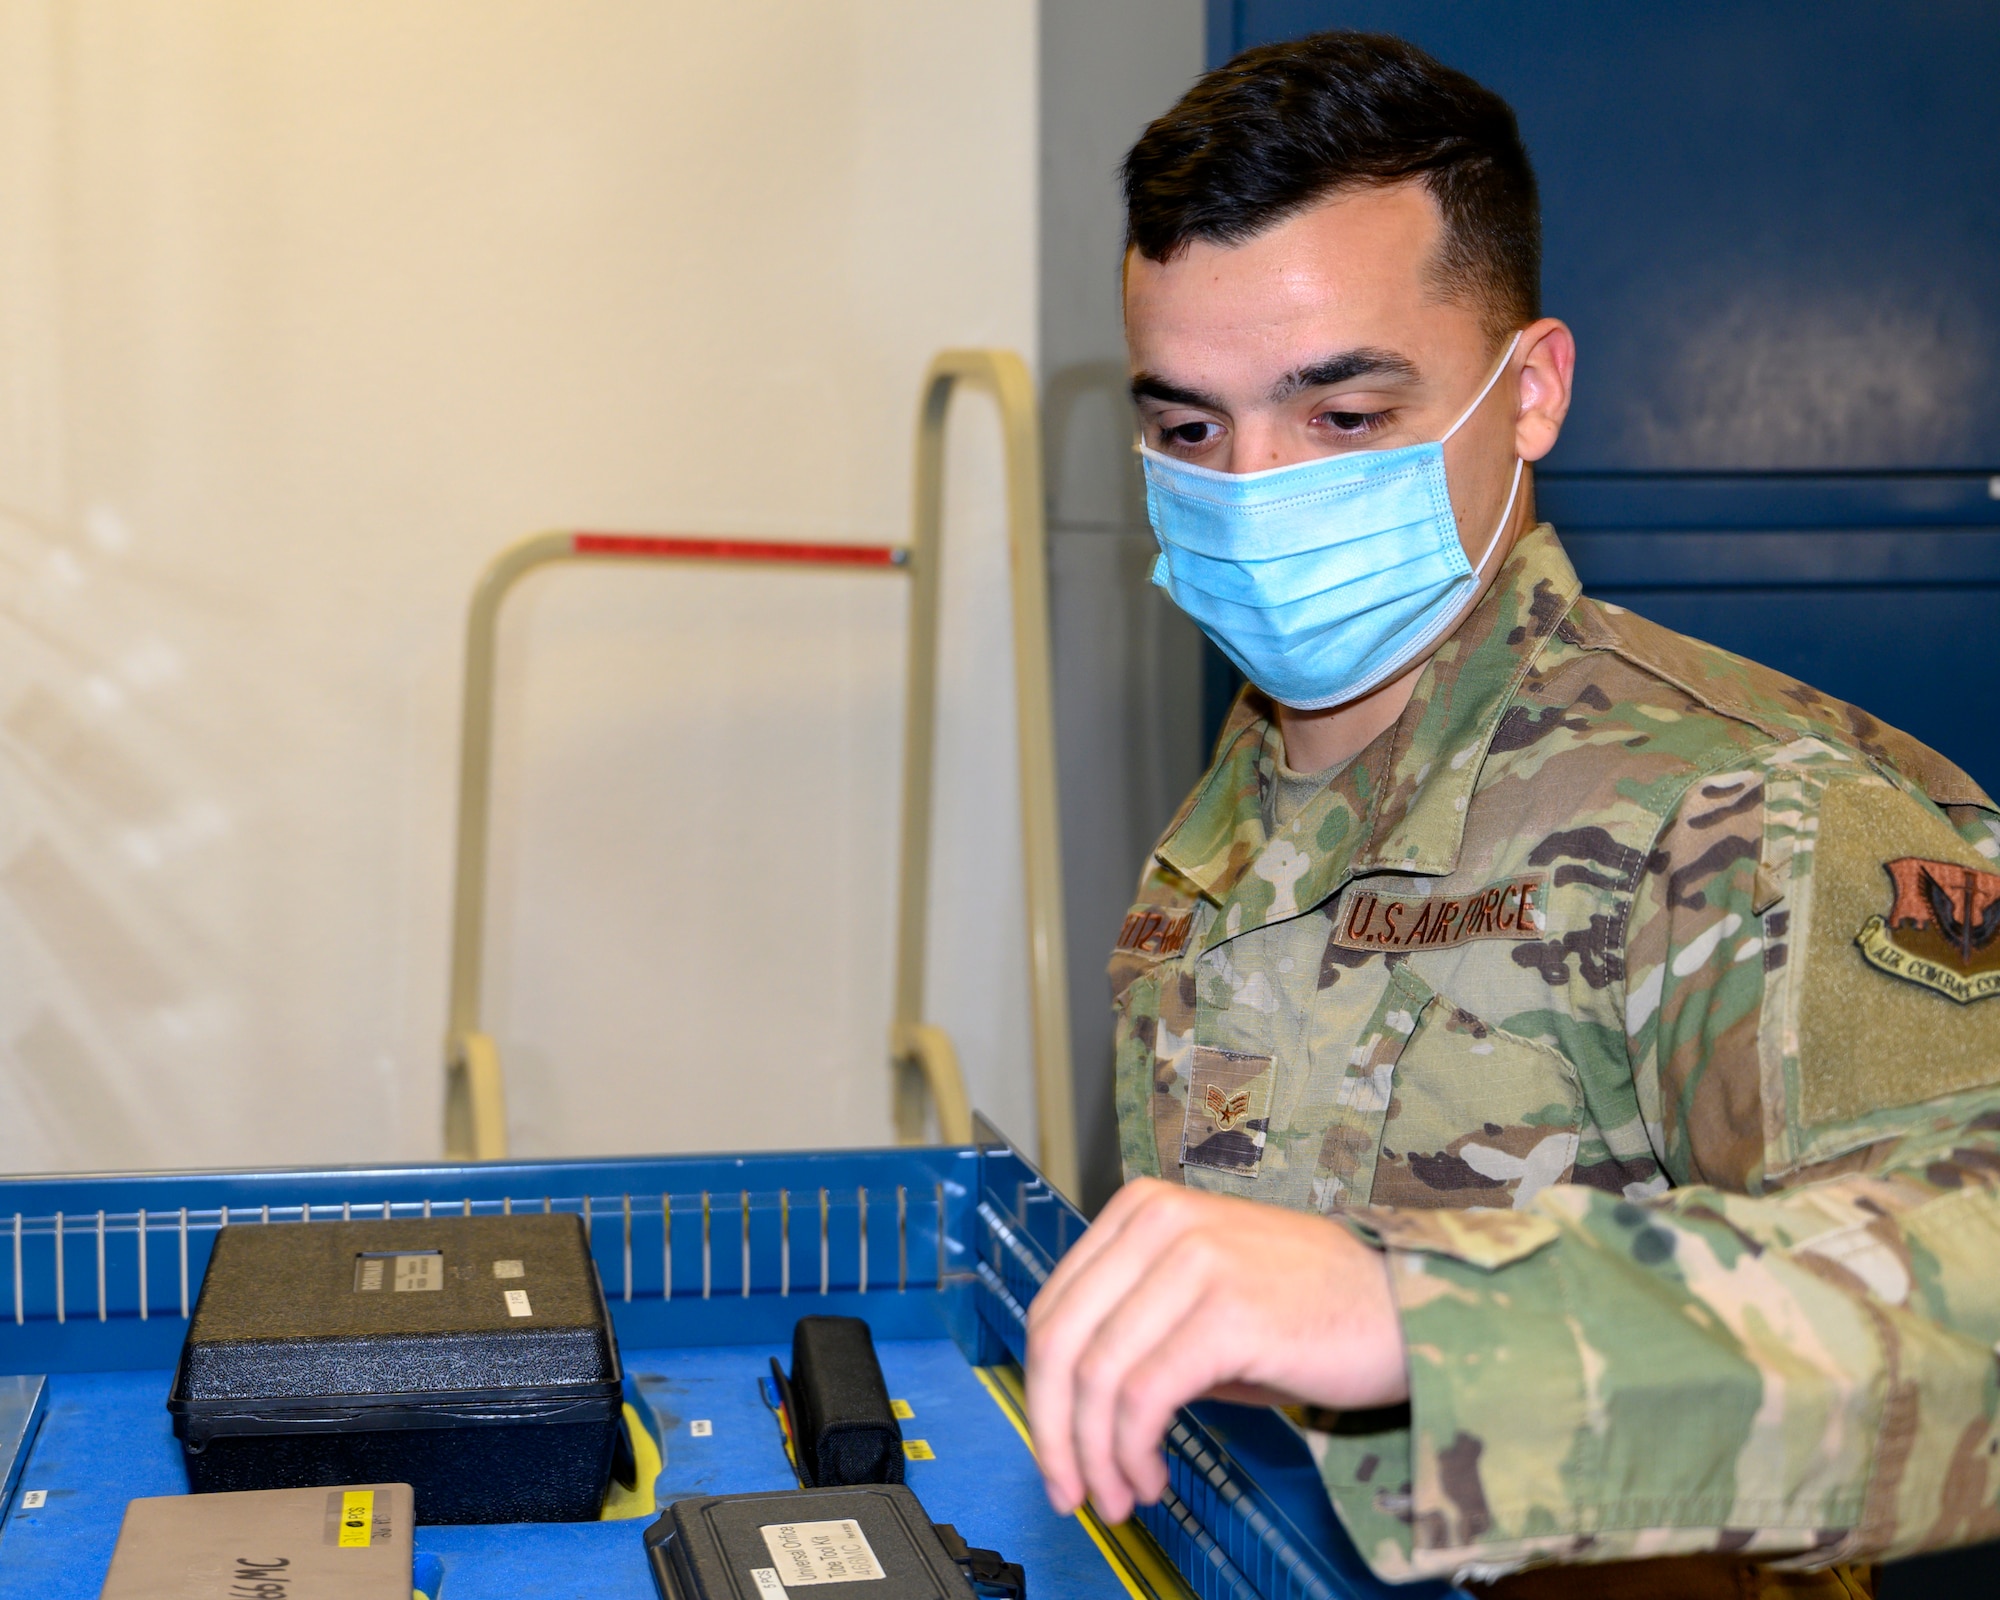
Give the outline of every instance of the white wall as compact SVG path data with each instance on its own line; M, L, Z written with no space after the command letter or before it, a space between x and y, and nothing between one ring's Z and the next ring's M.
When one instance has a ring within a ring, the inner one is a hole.
M373 1159L435 1152L463 604L487 555L520 532L557 525L879 540L906 534L911 423L922 365L943 344L1035 342L1035 16L1031 0L939 5L932 0L422 0L0 0L0 1168ZM511 1066L517 1148L529 1153L871 1142L888 1138L886 1030L902 634L897 580L568 570L533 580L506 621L488 1019ZM956 1034L978 1102L1018 1128L1030 1122L996 453L972 405L958 433L933 1010Z

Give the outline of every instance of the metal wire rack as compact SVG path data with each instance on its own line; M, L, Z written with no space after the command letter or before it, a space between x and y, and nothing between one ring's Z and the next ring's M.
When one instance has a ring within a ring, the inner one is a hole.
M18 1327L35 1320L189 1317L217 1231L230 1225L295 1226L317 1222L556 1212L579 1215L588 1231L608 1299L619 1303L775 1292L779 1296L935 1288L947 1272L941 1181L912 1194L909 1185L793 1190L482 1198L274 1203L31 1215L17 1211L0 1219L11 1254L11 1319Z

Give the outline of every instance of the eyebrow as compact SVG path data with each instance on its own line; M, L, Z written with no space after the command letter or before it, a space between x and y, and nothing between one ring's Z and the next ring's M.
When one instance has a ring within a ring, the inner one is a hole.
M1360 347L1323 358L1285 374L1271 389L1272 400L1282 401L1308 390L1350 382L1359 377L1378 377L1412 383L1420 378L1419 368L1407 358L1393 352L1373 347ZM1220 398L1143 371L1130 382L1133 400L1148 400L1214 411L1228 410Z
M1327 357L1289 372L1274 385L1271 392L1273 400L1284 400L1307 390L1345 383L1361 377L1382 377L1401 382L1416 382L1420 375L1415 364L1399 354L1374 347L1360 347Z
M1132 378L1130 389L1133 400L1150 399L1164 403L1217 411L1227 409L1219 399L1201 391L1173 383L1152 373L1142 372Z

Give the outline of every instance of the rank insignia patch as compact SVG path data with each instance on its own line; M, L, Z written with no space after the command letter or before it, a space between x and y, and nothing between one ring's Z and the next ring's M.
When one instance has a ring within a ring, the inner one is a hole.
M1205 1090L1204 1105L1219 1131L1227 1132L1248 1116L1251 1096L1246 1088L1227 1095L1218 1085L1210 1083Z
M1197 1045L1191 1061L1180 1158L1184 1166L1205 1168L1244 1177L1256 1178L1262 1160L1268 1126L1272 1085L1272 1058Z
M1883 972L1932 989L1962 1004L2000 994L2000 876L1951 863L1919 858L1900 858L1883 864L1893 883L1894 897L1888 916L1871 916L1855 938L1864 959Z

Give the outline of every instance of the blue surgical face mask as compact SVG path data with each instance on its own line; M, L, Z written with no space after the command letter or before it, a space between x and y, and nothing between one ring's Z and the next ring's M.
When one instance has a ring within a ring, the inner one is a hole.
M1481 573L1511 519L1524 465L1517 457L1507 504L1477 565L1468 562L1450 501L1442 446L1479 407L1507 367L1521 336L1518 332L1484 387L1439 441L1405 447L1344 453L1254 473L1231 474L1184 463L1141 445L1149 514L1161 551L1151 576L1258 688L1282 705L1312 710L1350 701L1402 674L1446 636L1476 596Z

